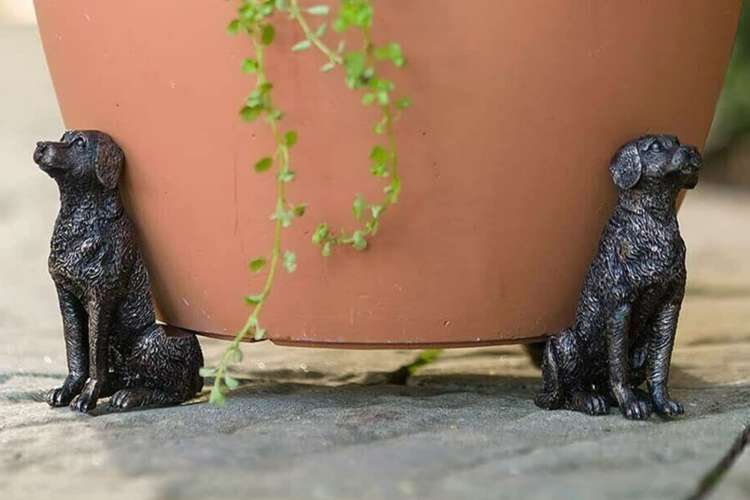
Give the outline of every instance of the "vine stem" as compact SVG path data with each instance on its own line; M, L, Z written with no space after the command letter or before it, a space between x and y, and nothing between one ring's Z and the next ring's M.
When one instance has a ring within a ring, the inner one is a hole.
M392 193L388 196L384 205L384 211L392 204L397 202L400 191L400 178L398 172L398 152L397 143L393 126L394 118L392 104L389 98L388 103L380 106L382 112L384 117L385 129L385 134L387 138L391 155L389 166L389 174L392 180L391 185L394 187ZM369 28L363 29L364 45L364 50L370 65L374 66L376 62L373 52L373 44Z
M254 330L257 337L259 329L258 318L271 292L281 256L281 236L284 222L279 218L275 219L270 266L260 295L260 299L255 305L243 327L237 332L232 342L224 353L216 370L214 386L213 391L221 391L222 380L226 381L226 371L233 358L239 351L239 346L246 336ZM277 170L282 171L288 169L289 161L288 147L283 143L280 133L277 120L269 117L269 121L276 147L275 155L279 166ZM265 71L264 56L264 48L254 37L252 40L258 64L257 73L258 86L268 82ZM277 211L284 208L286 204L286 188L281 176L277 175L276 186L276 207Z
M342 57L325 44L312 30L309 24L303 16L297 0L290 0L290 15L298 24L308 40L320 50L329 60L331 62L337 65L342 65L343 61Z
M372 43L370 29L372 10L369 0L341 0L342 9L360 8L359 13L342 15L337 20L342 32L352 26L358 27L362 35L363 50L345 53L343 41L337 50L331 49L321 38L325 32L325 24L313 31L305 16L305 12L315 15L327 14L327 9L320 6L303 11L298 0L289 0L286 8L281 2L270 0L241 0L237 18L232 20L226 29L231 33L247 32L255 52L255 60L248 58L243 61L243 71L256 74L255 88L240 111L243 119L250 122L262 117L269 125L275 146L272 156L260 158L253 168L259 173L272 169L276 174L276 192L272 249L261 293L245 297L252 309L243 327L237 332L215 369L206 368L205 376L215 376L210 401L223 404L225 391L236 388L239 382L228 373L230 365L242 360L240 343L251 333L257 341L265 337L265 329L260 326L259 317L271 293L281 261L288 272L294 272L296 265L296 254L288 251L282 256L282 231L291 224L291 220L304 214L305 204L291 206L286 197L286 184L294 179L294 173L290 169L290 149L297 141L297 133L291 130L283 134L281 128L282 112L274 107L265 62L265 47L274 41L275 27L266 20L276 12L288 14L290 20L300 27L308 43L300 45L300 50L314 46L328 61L321 70L326 71L340 65L346 69L347 84L351 89L364 91L361 102L365 105L376 104L382 113L374 132L385 137L385 145L376 145L369 155L373 161L372 174L378 177L390 177L390 184L384 189L386 198L378 204L369 204L358 194L352 207L356 219L365 225L348 234L343 231L337 236L329 233L327 224L320 224L313 235L313 242L322 246L323 255L328 256L333 244L351 244L357 251L367 248L367 237L377 232L381 216L391 205L397 203L400 190L400 179L398 173L398 155L394 126L400 111L408 106L408 99L404 98L394 103L391 94L395 87L391 81L379 77L376 72L378 61L389 60L399 67L403 66L403 60L398 43L377 47ZM266 258L262 256L249 262L250 271L259 272L266 264ZM360 21L351 22L352 16ZM363 222L362 214L368 214Z
M379 105L382 115L382 122L384 126L384 134L387 139L390 156L388 163L388 175L391 180L390 187L385 198L381 204L378 215L371 218L371 223L366 225L364 229L359 231L362 236L374 235L377 231L380 216L387 211L390 206L398 202L400 191L400 179L398 171L398 154L397 143L393 126L395 118L392 103L390 98L387 103ZM332 63L340 66L344 64L343 58L327 45L311 28L304 16L297 0L290 0L289 14L292 20L296 21L306 38ZM368 65L375 68L377 61L373 53L374 46L368 26L361 29L363 40L363 50L366 56ZM348 236L342 234L331 238L332 243L348 245L355 243L355 235Z

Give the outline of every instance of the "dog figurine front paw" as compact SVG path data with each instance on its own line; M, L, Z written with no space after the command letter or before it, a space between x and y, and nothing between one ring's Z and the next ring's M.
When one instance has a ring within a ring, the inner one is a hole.
M70 404L71 409L83 413L88 413L96 407L99 396L101 392L101 383L92 379L88 379L85 384L83 389L79 395L74 398Z
M136 242L135 230L121 202L118 183L125 160L124 153L109 135L96 131L74 131L67 131L59 142L39 142L34 153L34 162L58 183L61 205L52 236L49 270L56 287L62 317L69 375L61 387L50 391L46 400L53 407L69 405L74 410L87 413L95 409L99 398L119 394L111 406L120 409L178 404L192 398L202 387L203 381L198 372L204 361L196 335L183 332L175 336L167 335L164 327L156 323L148 274Z
M67 406L81 391L86 381L87 377L86 375L81 375L69 374L66 378L61 387L50 390L47 395L47 401L50 406L57 407Z
M673 417L681 415L684 413L684 409L681 403L673 400L661 397L662 398L654 398L653 403L656 413L663 416L668 417Z
M680 234L676 214L676 199L681 190L695 187L702 161L696 147L682 145L676 137L668 135L646 135L626 144L616 153L610 165L611 175L619 191L618 202L602 234L597 254L588 270L573 326L548 339L542 359L543 386L535 401L538 406L548 409L568 409L593 414L606 413L600 399L607 398L619 407L623 416L629 419L648 419L652 412L667 417L683 414L683 407L669 397L667 386L671 357L686 280L685 246ZM649 393L638 389L646 381Z

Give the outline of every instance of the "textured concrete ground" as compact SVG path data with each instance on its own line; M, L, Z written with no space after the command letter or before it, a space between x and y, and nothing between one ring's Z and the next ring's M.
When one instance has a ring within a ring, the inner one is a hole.
M235 498L570 498L688 498L727 454L750 421L750 194L703 185L689 197L681 216L688 247L690 278L673 370L674 394L686 404L688 416L672 421L627 422L616 414L595 419L567 412L542 412L531 403L540 376L516 347L454 350L402 386L385 384L383 374L409 360L413 353L304 350L261 345L247 348L243 385L222 409L200 403L176 408L89 417L76 415L66 409L52 410L40 401L45 390L59 383L65 375L64 353L54 292L45 270L48 239L57 204L55 187L34 168L30 158L35 139L59 136L62 127L35 33L31 29L1 28L0 33L0 263L0 499ZM716 475L712 498L750 498L750 457L746 451L726 473ZM225 344L203 340L208 359L215 360Z

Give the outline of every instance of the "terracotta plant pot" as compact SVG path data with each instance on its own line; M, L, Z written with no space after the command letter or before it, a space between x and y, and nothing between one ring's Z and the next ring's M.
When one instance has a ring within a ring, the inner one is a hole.
M298 252L298 272L279 277L263 318L274 343L339 347L398 347L477 345L529 341L555 331L571 321L584 273L616 194L606 169L612 153L624 141L648 131L669 131L689 143L704 144L735 33L741 0L678 0L587 2L576 0L525 2L514 0L378 0L375 34L378 41L400 41L410 64L393 78L414 104L398 125L403 177L402 201L384 219L382 230L363 255L346 248L325 259L310 242L311 231L319 221L352 227L351 201L357 192L375 200L382 187L369 175L367 155L377 139L370 130L376 116L360 105L358 96L345 89L341 73L321 73L322 56L312 51L294 55L289 50L302 34L284 21L268 57L277 103L288 112L284 124L300 132L293 162L298 175L289 197L310 204L306 216L284 235L284 247ZM241 123L237 111L254 82L240 71L240 61L251 53L246 39L226 36L225 27L234 12L234 2L195 0L104 2L96 0L36 0L36 9L45 50L66 126L107 130L124 146L128 159L124 191L141 234L163 320L175 326L225 337L241 327L248 311L241 297L259 289L263 278L247 272L248 259L268 254L271 243L272 177L255 175L250 165L273 147L265 125Z

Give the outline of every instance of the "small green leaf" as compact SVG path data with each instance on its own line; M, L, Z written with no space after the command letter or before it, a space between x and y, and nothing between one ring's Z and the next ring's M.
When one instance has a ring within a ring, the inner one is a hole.
M256 162L254 166L254 170L258 173L264 172L270 169L274 161L269 157L265 157Z
M371 213L373 218L376 219L380 218L381 215L384 209L385 208L381 205L371 205L370 207Z
M310 48L311 44L310 40L305 39L299 42L294 45L291 49L293 52L297 52L306 50Z
M323 246L321 252L324 257L327 257L331 255L332 251L332 243L331 241L327 241Z
M266 46L271 44L275 37L275 30L273 26L269 24L267 24L262 27L261 32L261 43Z
M320 68L321 73L322 72L328 72L334 69L336 65L336 63L332 61L329 61Z
M370 159L378 163L385 163L389 161L390 155L388 151L384 148L382 146L376 145L371 151L370 155Z
M255 328L254 333L254 340L258 341L263 340L266 336L266 331L265 329L258 326L258 327Z
M238 363L242 361L243 357L243 356L242 352L238 346L236 346L232 345L227 351L231 356L230 361L233 363Z
M256 60L249 58L247 58L243 60L242 67L242 71L246 73L253 73L257 72L258 68L258 64Z
M295 217L302 217L305 213L306 209L306 205L304 204L300 204L293 207L292 211Z
M384 119L380 120L373 128L374 132L379 135L383 135L385 133L388 120L384 118Z
M293 181L296 175L294 171L289 170L286 170L279 172L278 177L279 180L284 183L288 183Z
M225 397L218 383L215 383L212 388L210 394L209 402L218 406L223 406L225 403Z
M263 82L257 87L257 91L261 94L266 94L272 90L273 86L273 84L269 82Z
M371 105L374 101L375 99L375 95L369 92L364 94L363 93L361 101L363 105L367 106Z
M265 257L259 257L255 259L254 259L249 263L249 267L252 272L255 273L259 272L265 265L267 261Z
M389 172L386 164L376 162L371 165L370 171L373 176L380 177L387 177L389 174Z
M316 244L320 244L324 242L327 238L329 234L329 226L324 223L320 223L316 228L312 236L312 241Z
M280 204L270 218L273 220L277 220L281 222L282 227L286 228L290 226L294 218L293 212L287 210L282 206Z
M288 147L292 147L296 144L298 140L298 136L297 132L293 131L287 131L284 137L284 144Z
M264 102L264 97L259 90L255 90L249 94L245 101L247 107L258 109L256 110L260 112L262 110Z
M252 18L255 12L254 6L246 2L238 8L238 12L241 18L248 19Z
M290 251L286 251L283 256L283 265L287 272L292 273L296 270L297 266L296 254Z
M354 216L357 220L361 220L362 215L367 205L366 201L361 195L357 195L353 203L352 209Z
M362 86L362 79L366 69L367 58L364 52L360 51L353 52L350 52L344 55L343 63L347 76L347 84L352 88L358 88Z
M367 247L367 242L363 235L361 231L355 231L352 237L352 245L354 249L358 251L364 251Z
M327 30L327 23L323 23L315 30L314 35L315 38L321 38L326 34Z
M257 8L261 11L261 15L266 17L271 15L273 12L273 6L270 2L270 0L262 0L264 1L259 3L261 4L255 8Z
M199 370L199 375L202 377L213 377L216 373L216 369L211 367L201 367Z
M238 33L240 26L240 21L237 19L233 19L228 25L226 29L228 33L233 35Z
M408 97L404 97L399 99L396 101L396 107L401 110L407 109L407 108L411 106L411 101Z
M228 388L228 389L232 390L236 389L239 385L239 384L238 380L228 375L225 375L224 380L225 383Z
M260 115L262 111L262 109L258 107L245 106L240 110L240 114L243 120L249 122L255 121Z
M396 43L390 43L380 47L376 48L374 52L376 58L380 60L388 60L398 67L403 67L405 64L405 60L400 45Z
M391 184L384 188L384 192L389 198L392 203L397 203L400 191L401 186L400 179L395 178L391 180Z
M245 302L249 305L257 305L262 302L264 297L263 294L253 294L244 297Z
M326 5L315 5L317 6L312 6L306 9L306 12L311 15L321 16L325 16L329 14L329 7Z
M274 110L269 111L267 117L267 121L270 123L276 122L282 119L283 118L283 114L280 110L276 109L272 109Z

